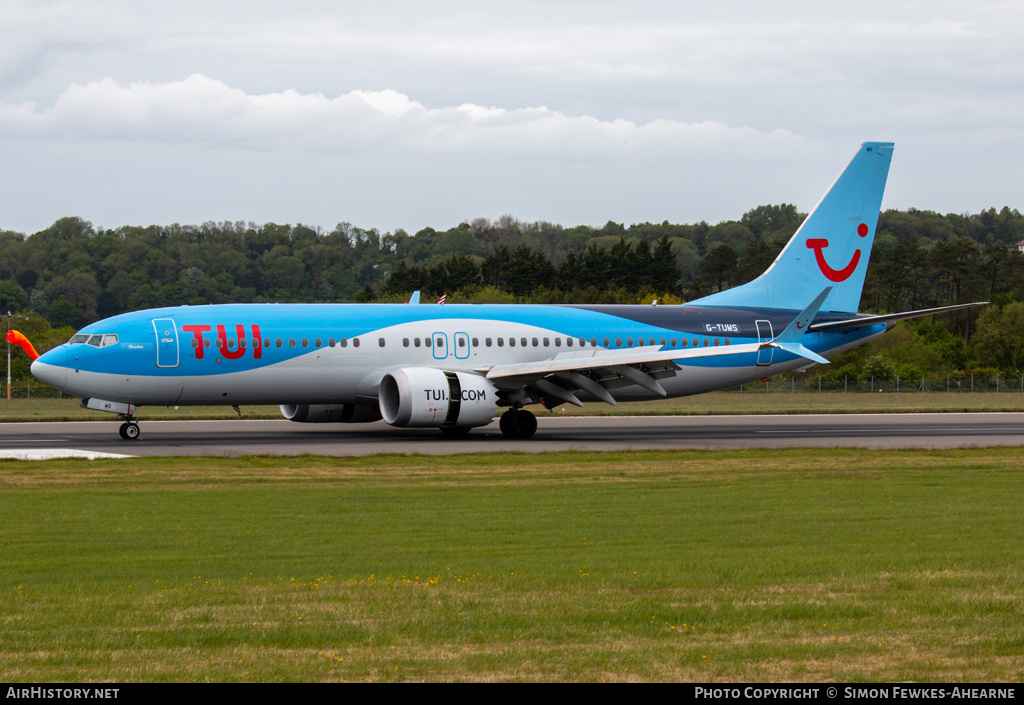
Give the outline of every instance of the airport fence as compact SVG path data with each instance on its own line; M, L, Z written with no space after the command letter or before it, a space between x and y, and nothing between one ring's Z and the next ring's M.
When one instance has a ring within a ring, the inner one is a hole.
M10 398L15 399L38 398L71 398L70 396L55 388L44 384L33 378L25 379L12 379L10 386ZM8 393L6 381L5 380L0 383L0 389L2 389L2 399L6 399Z
M944 377L909 377L879 378L871 377L864 379L845 377L838 378L834 377L794 375L782 375L732 388L726 391L741 393L813 393L818 392L863 393L1009 393L1024 394L1024 375L977 375L970 373L948 374Z

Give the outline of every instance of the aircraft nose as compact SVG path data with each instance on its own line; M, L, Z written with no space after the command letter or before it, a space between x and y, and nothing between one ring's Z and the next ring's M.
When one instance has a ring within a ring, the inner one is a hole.
M45 383L58 388L63 388L66 382L68 369L67 364L67 353L65 345L61 345L41 355L31 364L30 369L33 376Z

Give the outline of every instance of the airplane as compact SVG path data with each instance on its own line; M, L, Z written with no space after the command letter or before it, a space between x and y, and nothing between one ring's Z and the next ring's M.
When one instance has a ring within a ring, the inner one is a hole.
M699 394L805 368L881 335L898 321L978 305L982 302L884 315L857 314L894 144L890 142L865 142L767 270L751 282L680 305L576 305L234 304L159 308L118 315L83 327L71 340L39 356L30 366L34 377L80 399L82 407L115 413L124 440L140 437L136 411L143 406L279 404L283 418L300 423L361 423L381 420L398 428L435 428L455 436L492 423L498 409L505 408L498 427L506 438L531 438L538 422L527 406L618 402Z

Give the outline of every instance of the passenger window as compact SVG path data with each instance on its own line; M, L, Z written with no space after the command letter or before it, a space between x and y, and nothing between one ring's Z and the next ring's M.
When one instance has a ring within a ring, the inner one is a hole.
M699 347L699 339L697 338L693 338L692 341L694 347Z
M604 339L603 337L603 346L607 348L608 346L609 348L610 344L609 338L605 337Z
M410 339L408 338L403 338L403 346L407 348L410 347Z
M620 338L616 338L616 347L622 347L622 339Z
M458 347L461 347L459 348L465 347L466 343L466 339L462 337L457 338Z
M381 337L380 337L378 343L379 341L379 347L383 348L384 346L385 348L386 341L385 343L385 338Z
M334 338L330 338L328 342L330 347L332 348L336 346L336 341Z
M301 343L303 348L307 348L309 346L309 342L307 338L302 338Z
M289 345L292 349L296 347L296 341L294 338L290 338L289 341Z
M315 347L318 348L322 347L322 340L319 338L315 338L314 343Z
M708 347L709 345L709 340L708 338L704 338L703 341L703 345L704 347Z
M354 347L359 347L360 345L360 341L358 338L354 338L352 342Z
M205 349L206 348L210 348L211 343L209 339L204 339L203 344Z
M191 347L196 348L198 348L198 341L197 339L193 337L191 341Z
M538 347L539 343L537 338L532 338L532 343L533 347Z
M276 339L275 343L277 348L282 348L283 346L283 340L280 338L276 338Z
M428 337L424 339L424 343L427 348L430 348L432 345L432 338Z
M500 338L497 338L497 343L498 347L503 347L504 345L504 340L502 337L498 337Z
M641 347L645 346L645 342L643 338L639 338L638 341L638 345Z
M720 346L720 339L716 337L716 338L713 339L713 343L716 347Z
M346 338L340 338L339 340L339 344L342 348L347 347L348 342Z
M731 343L730 338L725 338L724 340L724 344L727 346L731 345Z
M414 347L419 348L421 345L421 339L417 337L418 338L414 338Z
M440 348L444 347L444 338L442 337L438 337L436 341L436 348Z
M492 347L492 338L488 337L486 338L485 339L485 346L488 347Z

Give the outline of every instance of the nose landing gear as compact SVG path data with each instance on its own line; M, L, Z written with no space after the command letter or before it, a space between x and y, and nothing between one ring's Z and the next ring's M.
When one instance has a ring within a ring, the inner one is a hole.
M119 434L122 439L127 440L134 440L138 438L140 433L140 429L137 423L133 420L129 420L122 424L119 429Z
M119 429L119 436L125 440L134 440L139 437L140 431L138 424L134 419L135 404L109 401L93 398L83 398L80 403L80 407L116 414L116 419L124 422Z

